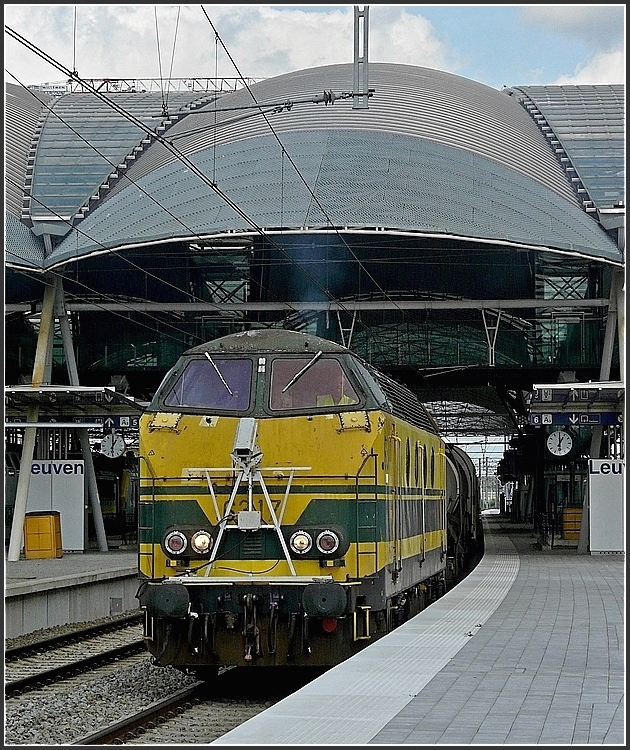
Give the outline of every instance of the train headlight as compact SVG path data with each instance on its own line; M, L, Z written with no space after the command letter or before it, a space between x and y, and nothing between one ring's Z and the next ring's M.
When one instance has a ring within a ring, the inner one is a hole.
M200 530L193 534L191 541L191 547L196 553L201 554L207 553L211 550L213 543L213 539L209 532L204 530Z
M312 548L312 538L308 533L302 530L298 530L292 534L289 541L289 545L294 552L298 554L305 554Z
M317 537L316 542L316 546L319 551L324 554L332 554L339 548L340 542L339 536L333 531L328 529L321 532Z
M181 555L186 549L188 544L187 539L183 532L175 529L167 534L164 540L164 546L167 552L172 555Z

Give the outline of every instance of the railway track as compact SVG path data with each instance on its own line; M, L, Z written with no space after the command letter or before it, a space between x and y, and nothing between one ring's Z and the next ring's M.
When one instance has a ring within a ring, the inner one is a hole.
M74 745L141 744L179 745L194 744L207 744L264 710L301 687L319 674L321 670L292 670L290 675L279 681L258 680L253 684L250 670L246 668L229 667L221 671L212 683L197 682L151 705L108 726L74 741Z
M5 699L13 697L80 673L86 672L147 650L142 638L141 618L138 614L117 621L77 630L72 633L41 640L36 643L7 649L5 653Z
M5 663L37 653L42 653L51 648L55 648L74 643L88 637L113 632L134 624L141 626L144 614L139 610L119 617L114 620L101 621L97 624L77 627L70 632L42 637L35 641L29 643L5 647ZM14 642L21 639L13 639Z
M183 689L165 699L155 702L150 706L107 727L84 737L72 743L74 745L88 745L121 744L145 733L148 729L152 729L197 705L203 701L203 695L208 692L205 683L199 682L191 686Z

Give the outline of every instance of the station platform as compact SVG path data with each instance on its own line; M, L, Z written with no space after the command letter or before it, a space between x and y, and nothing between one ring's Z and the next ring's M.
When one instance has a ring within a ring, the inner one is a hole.
M412 619L291 695L209 744L232 745L407 745L586 745L597 744L625 746L625 555L579 555L575 547L540 548L530 527L514 525L498 516L484 515L485 553L479 565L457 586Z
M38 630L62 625L92 621L138 609L140 605L135 597L138 586L138 551L136 545L126 545L106 551L66 552L60 557L37 559L20 559L16 561L5 561L5 638L15 638Z

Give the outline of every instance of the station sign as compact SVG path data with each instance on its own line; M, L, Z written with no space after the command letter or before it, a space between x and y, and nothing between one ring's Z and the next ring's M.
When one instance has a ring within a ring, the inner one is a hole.
M622 425L625 391L624 383L615 381L604 381L596 383L591 382L587 383L534 385L530 407L529 424L539 426L548 425L591 426Z
M559 413L549 412L541 412L537 413L530 413L529 418L529 423L536 426L547 425L571 425L576 426L621 425L623 421L623 417L622 413L608 412L563 412Z
M98 417L90 419L91 421L102 424L105 429L133 429L137 430L139 426L139 417L113 415L109 415L104 417ZM76 421L76 417L73 421Z
M561 403L567 405L571 404L577 407L587 404L607 404L601 410L605 410L619 403L623 395L624 389L617 384L609 384L608 387L598 386L585 387L575 386L571 387L561 386L535 386L532 397L532 405L543 403Z
M53 419L48 419L37 422L37 427L47 427L54 428L56 425L61 423L66 427L71 422L79 427L83 424L89 423L90 427L94 425L102 426L105 429L124 429L137 430L139 427L139 417L135 416L111 415L105 416L83 416L57 420ZM23 425L23 420L18 417L11 417L6 420L6 425L10 425L13 423Z

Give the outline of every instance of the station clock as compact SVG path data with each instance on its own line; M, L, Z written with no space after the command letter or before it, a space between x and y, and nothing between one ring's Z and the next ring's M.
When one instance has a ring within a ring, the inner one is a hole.
M554 457L563 457L568 455L573 448L574 442L573 436L568 431L561 429L552 432L548 435L546 444L549 451Z
M113 432L104 436L104 437L101 443L101 453L106 456L112 458L117 458L123 455L126 447L123 437L119 433Z

